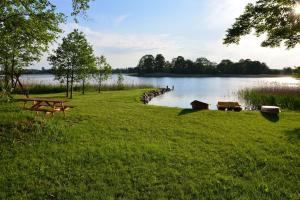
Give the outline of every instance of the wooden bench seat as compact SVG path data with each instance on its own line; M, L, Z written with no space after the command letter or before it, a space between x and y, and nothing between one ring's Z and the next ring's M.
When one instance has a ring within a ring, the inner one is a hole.
M217 106L218 110L222 110L223 111L227 110L232 111L230 110L236 111L238 112L242 110L242 109L241 105L237 102L218 102Z

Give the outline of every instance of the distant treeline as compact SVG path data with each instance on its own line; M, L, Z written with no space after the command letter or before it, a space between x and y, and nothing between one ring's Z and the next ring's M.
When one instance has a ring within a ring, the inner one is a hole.
M230 60L223 60L219 63L212 62L207 59L203 57L199 58L194 61L185 58L181 56L176 57L170 62L165 60L164 56L161 54L159 54L154 57L153 55L146 55L141 58L137 67L132 68L120 69L115 69L114 72L129 73L147 74L154 73L163 73L186 74L197 74L220 75L224 74L245 75L272 74L279 74L290 75L294 72L292 68L284 68L283 70L271 69L264 63L257 61L253 61L249 59L242 59L238 62L234 62Z
M53 74L53 73L52 69L46 69L42 67L42 68L41 70L37 69L22 69L22 74ZM0 70L0 75L4 75L4 72Z

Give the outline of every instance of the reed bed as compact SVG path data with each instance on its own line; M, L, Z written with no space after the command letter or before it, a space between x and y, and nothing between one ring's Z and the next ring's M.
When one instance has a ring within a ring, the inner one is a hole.
M28 83L30 84L25 84L24 87L29 93L30 94L39 94L58 93L65 92L66 90L66 86L61 84L52 84L32 83ZM125 90L140 89L153 88L153 86L152 85L142 84L124 84L120 85L116 84L105 84L101 86L101 91L112 91ZM85 85L85 91L88 92L94 91L98 91L98 86L93 84L89 84ZM74 84L73 89L75 92L79 92L83 90L81 85L75 85ZM15 92L16 93L22 93L22 92L18 87Z
M249 106L253 107L255 109L259 109L263 105L267 105L278 106L284 109L295 110L300 110L300 86L295 86L279 85L275 85L258 87L254 88L247 88L239 91L238 93L239 97L244 99L248 105Z

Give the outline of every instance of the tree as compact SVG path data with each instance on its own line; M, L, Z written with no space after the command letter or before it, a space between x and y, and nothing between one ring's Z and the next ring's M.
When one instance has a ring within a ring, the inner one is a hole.
M85 92L85 84L87 79L92 76L95 70L97 70L96 65L96 59L94 56L92 46L88 44L88 43L86 40L82 42L82 49L79 54L77 60L78 58L79 62L77 74L77 80L81 80L82 82L82 93L84 96Z
M53 54L48 57L48 60L52 66L52 70L55 76L55 79L60 81L62 83L66 83L66 97L69 97L69 90L70 76L72 68L71 63L70 57L67 55L68 53L67 47L68 49L66 38L63 38L63 42L62 43L57 49L53 51Z
M161 54L157 54L155 58L155 62L154 60L155 64L154 71L157 72L163 72L164 67L166 63L164 56Z
M112 72L112 67L107 63L106 59L103 55L99 57L96 57L96 61L97 69L94 74L98 83L98 93L102 92L101 91L102 83L107 80L108 80Z
M232 70L233 62L230 60L222 60L217 66L217 71L222 74L230 74L230 73Z
M139 62L138 67L139 73L150 73L154 72L155 60L153 56L154 55L146 55L142 57Z
M294 74L296 78L300 78L300 67L295 67L294 72Z
M50 55L48 59L53 67L53 71L57 80L66 81L67 95L65 96L72 98L73 94L73 88L74 82L81 80L82 82L82 91L84 95L84 90L86 78L95 70L95 59L93 54L93 50L91 46L87 41L83 33L76 29L67 35L63 40L62 44L54 51L52 55ZM70 97L69 94L69 89L70 91Z
M0 0L0 7L0 67L3 69L5 78L5 85L6 89L10 85L13 89L19 81L20 86L21 84L18 78L23 68L26 67L34 62L39 60L43 52L47 51L49 43L53 42L61 31L59 24L64 22L65 20L64 14L56 12L56 8L52 1L46 0L33 0L29 1L11 0ZM82 14L89 8L89 0L73 0L72 3L73 8L72 15L76 18L77 15ZM17 72L16 69L20 69Z
M185 61L185 63L186 69L184 73L186 73L190 74L195 72L194 69L195 69L195 65L193 61L188 59L188 60Z
M247 5L243 14L236 19L236 21L231 28L228 29L226 36L224 40L224 44L239 43L241 36L249 34L254 30L256 35L259 36L266 34L266 39L260 44L264 47L279 47L283 41L283 43L288 49L293 48L300 42L300 15L295 12L295 7L300 5L298 0L257 0L256 4L251 3Z
M208 74L212 74L216 73L216 64L210 61L206 58L202 57L198 58L197 58L195 62L196 72L199 73Z
M185 60L184 57L180 56L177 56L179 57L173 59L172 62L172 66L175 73L184 73L186 66Z
M55 9L56 8L41 1L35 3L36 7L35 9L31 9L27 14L16 14L18 10L21 13L27 11L25 7L20 6L24 1L19 1L18 7L14 7L14 5L8 3L8 1L1 2L4 11L0 16L6 15L11 16L4 19L0 24L0 65L2 65L5 72L5 85L8 86L8 77L10 77L10 85L13 89L18 80L16 69L21 69L31 64L35 61L38 61L43 52L47 51L49 43L57 38L58 35L61 31L58 26L63 20L62 15L55 13ZM8 15L15 12L15 15Z
M119 72L117 81L117 85L119 88L123 87L124 76L120 73Z
M9 19L20 16L25 16L29 18L33 16L37 17L41 14L38 12L44 6L55 7L55 6L52 2L54 1L46 0L33 0L29 1L11 0L1 0L0 3L0 26ZM92 0L72 0L72 5L73 9L71 15L75 17L75 21L76 21L76 17L80 14L85 15L86 10L90 9L89 8L89 2Z

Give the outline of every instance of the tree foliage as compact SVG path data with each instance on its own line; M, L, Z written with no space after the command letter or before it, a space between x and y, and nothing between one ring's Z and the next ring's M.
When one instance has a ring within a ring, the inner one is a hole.
M201 74L220 75L227 74L246 75L269 74L275 74L281 71L272 70L264 63L257 61L253 61L249 59L241 59L240 61L236 62L227 59L223 60L218 64L207 59L203 57L198 58L194 61L185 58L181 56L174 58L171 63L165 60L164 55L158 54L155 58L151 55L146 55L141 58L139 63L136 68L131 68L121 71L127 73L137 73L141 74L154 73L166 73L189 74ZM286 74L291 74L293 70L287 68L282 71ZM120 70L117 71L120 72Z
M103 55L99 57L96 57L96 62L97 68L95 72L94 73L94 77L96 78L98 85L98 91L100 94L102 83L107 80L108 80L112 73L112 67L108 63L105 57Z
M54 6L43 1L38 1L30 4L28 1L1 1L0 27L0 63L5 73L5 84L8 85L8 76L11 80L11 87L13 87L15 77L17 81L19 75L23 68L31 64L35 61L38 61L43 52L47 51L49 43L56 39L58 35L61 31L58 26L64 20L61 14L55 12L55 8Z
M295 0L259 0L254 4L251 3L247 5L243 14L238 17L232 27L227 30L226 36L224 40L224 44L229 44L236 43L238 44L242 36L249 34L254 31L257 36L262 36L260 35L266 34L266 39L260 44L264 47L279 47L283 43L288 48L294 48L300 41L300 15L295 12L295 7L299 5L299 1Z
M155 63L154 71L158 72L163 70L164 67L166 63L164 56L162 54L158 54L158 56L157 54L154 61Z
M139 62L138 67L140 73L152 73L154 72L155 64L155 60L153 55L146 55L142 57Z
M0 3L0 25L4 25L1 23L3 23L7 20L20 16L27 16L28 18L35 17L39 17L41 13L39 12L44 9L45 5L47 7L51 7L55 10L55 6L52 0L1 0ZM72 0L72 7L73 9L71 15L75 17L75 21L76 17L80 14L85 15L86 10L90 9L89 8L89 2L92 0Z
M18 82L20 83L19 78L24 68L39 60L42 54L48 50L48 45L56 39L61 31L59 24L65 21L65 15L56 11L55 5L49 0L0 0L0 7L0 69L4 71L5 81L5 88L9 88L9 82L11 88L14 88ZM73 10L72 15L75 17L89 8L88 4L90 0L72 0Z
M66 96L72 98L73 94L73 86L75 82L82 81L82 92L84 95L85 83L87 78L95 71L96 61L94 56L92 47L87 41L83 33L76 29L67 35L63 40L62 44L54 51L52 55L50 55L48 59L53 67L53 71L55 75L56 79L63 81L61 82L66 82L66 86L67 90ZM70 91L70 97L69 94L69 89Z

